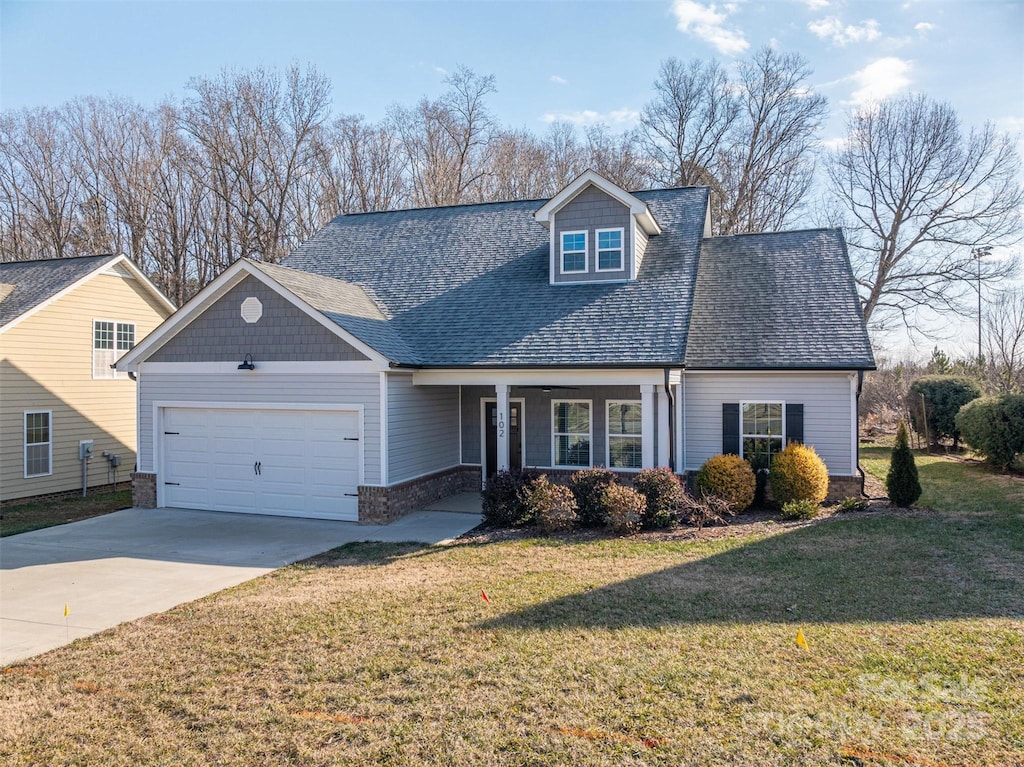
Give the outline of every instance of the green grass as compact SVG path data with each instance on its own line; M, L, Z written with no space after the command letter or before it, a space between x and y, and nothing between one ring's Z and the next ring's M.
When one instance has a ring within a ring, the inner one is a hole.
M1024 763L1024 542L1019 486L971 465L936 465L920 459L926 494L945 482L965 484L969 507L951 502L934 511L844 514L817 522L770 526L768 533L698 540L528 539L423 549L414 545L354 544L163 614L127 624L5 670L0 689L0 759L4 764L443 765L791 765L1008 765ZM806 651L794 643L798 627L810 643Z
M4 502L0 507L0 537L8 536L53 526L77 521L131 507L131 491L126 489L121 491L91 494L84 497L75 497L53 500L21 502L17 501Z

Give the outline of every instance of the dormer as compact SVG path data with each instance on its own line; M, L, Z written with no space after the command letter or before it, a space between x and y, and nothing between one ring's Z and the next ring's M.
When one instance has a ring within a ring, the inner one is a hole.
M551 199L533 215L536 220L550 230L550 285L633 281L638 274L649 237L660 234L661 230L644 202L593 171L588 170Z

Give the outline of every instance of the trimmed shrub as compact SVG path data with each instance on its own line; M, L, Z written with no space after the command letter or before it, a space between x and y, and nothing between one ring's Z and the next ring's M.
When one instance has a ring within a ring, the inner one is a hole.
M686 493L677 475L668 467L641 470L636 476L633 483L634 489L644 496L646 503L646 509L643 522L644 528L665 528L677 523L681 506Z
M533 518L529 506L527 496L530 485L537 476L535 472L525 470L523 471L500 471L490 478L482 494L483 501L482 508L484 520L489 524L505 527L523 526L532 522Z
M911 384L906 399L912 426L917 433L923 435L927 433L932 445L937 446L941 437L952 438L954 450L958 445L960 434L955 422L956 415L962 406L982 396L981 387L974 381L963 376L932 375L919 378ZM922 409L927 409L927 420ZM922 394L925 400L922 405Z
M818 504L808 499L794 499L783 504L781 508L781 515L783 519L792 520L805 519L814 519L818 514L820 509Z
M826 466L813 447L795 442L790 442L784 449L773 457L769 474L769 480L774 502L782 504L795 500L807 500L817 505L823 502L828 492L828 472Z
M616 475L608 469L599 467L579 470L570 476L569 487L576 501L580 525L594 527L603 526L606 522L606 513L604 503L604 491L611 485L615 484Z
M553 483L543 474L532 481L526 489L526 501L531 515L541 529L548 533L570 530L577 523L577 506L573 495L568 487Z
M611 484L605 488L603 495L603 505L606 511L607 527L616 533L624 535L633 533L640 529L646 508L646 502L643 496L631 488L615 484Z
M702 493L699 497L684 495L681 512L689 524L695 526L699 532L705 524L711 523L726 522L725 517L735 514L728 500L714 495L706 495Z
M702 465L695 478L695 486L699 493L716 496L726 501L734 513L739 513L750 507L754 500L756 487L756 477L749 463L736 455L719 454L711 457Z
M1024 395L1003 395L976 399L963 406L956 416L956 425L962 437L974 450L983 455L989 463L1007 470L1018 454L1024 454Z
M842 513L867 510L869 506L867 499L855 497L846 497L837 504L837 512Z
M900 507L909 507L918 500L922 491L913 454L909 447L906 425L901 421L898 427L895 444L892 451L890 466L886 479L886 486L888 497L893 504Z

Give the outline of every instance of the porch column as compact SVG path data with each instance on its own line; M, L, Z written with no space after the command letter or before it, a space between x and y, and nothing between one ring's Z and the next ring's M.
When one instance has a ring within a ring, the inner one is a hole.
M496 396L496 420L497 470L506 472L510 467L509 452L509 384L495 384Z
M669 403L668 396L663 387L658 386L656 395L657 409L657 421L658 443L655 466L669 466L670 455L669 442Z
M654 404L655 384L643 384L640 386L641 394L642 424L642 468L653 468L655 464L655 446L654 431L655 419Z

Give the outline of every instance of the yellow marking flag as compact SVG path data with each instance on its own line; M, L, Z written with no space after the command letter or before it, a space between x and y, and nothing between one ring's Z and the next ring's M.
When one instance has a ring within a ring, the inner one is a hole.
M805 638L803 633L802 628L798 628L796 639L797 646L805 650L809 650L809 646Z
M64 608L64 618L67 619L70 613L68 603L65 603Z

